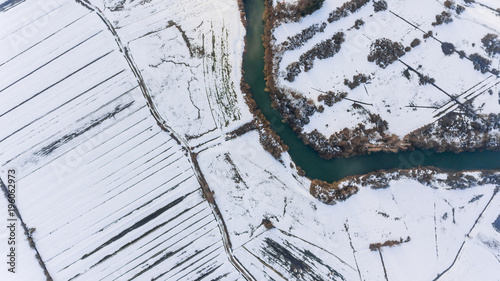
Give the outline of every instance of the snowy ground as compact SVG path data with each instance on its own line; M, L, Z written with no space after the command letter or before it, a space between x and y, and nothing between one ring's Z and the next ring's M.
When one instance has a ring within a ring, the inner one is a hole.
M181 1L108 1L90 1L101 9L114 26L123 43L128 46L131 54L138 66L160 113L171 126L175 125L176 131L188 139L202 137L199 141L212 139L241 125L251 118L250 112L246 110L240 88L241 58L243 51L243 40L245 31L241 21L236 1L203 1L199 0Z
M352 110L353 101L344 100L330 107L316 100L322 91L343 91L348 93L348 98L370 104L363 106L368 112L378 114L388 122L389 132L397 135L401 138L413 131L434 121L450 111L461 111L460 107L451 100L450 96L456 97L459 102L463 103L474 97L473 106L476 114L500 113L500 78L490 73L483 74L473 69L473 63L466 59L460 59L457 53L450 56L444 55L441 49L441 42L451 42L457 50L463 50L468 55L476 53L492 61L491 68L500 69L500 55L489 56L482 47L481 38L489 33L500 34L500 23L498 13L478 3L466 4L462 1L454 1L466 9L461 15L445 7L442 1L427 0L423 1L388 1L388 10L374 13L372 0L356 12L327 25L324 31L318 33L299 48L278 55L279 61L277 82L280 87L296 91L315 102L317 106L324 105L325 109L323 113L316 113L310 118L311 122L303 128L306 133L316 129L327 137L346 128L352 129L359 123L363 123L370 129L373 125L367 122L367 112ZM333 57L323 60L315 59L313 68L307 72L302 71L293 82L286 81L286 67L299 59L300 55L309 50L316 44L329 38L335 33L340 31L345 32L345 41L342 45L340 52ZM397 61L383 69L367 60L371 43L380 38L387 38L406 47L416 38L421 39L421 44L413 48ZM314 24L325 22L329 13L346 1L326 0L321 9L297 23L285 23L278 26L273 32L275 39L274 44L278 50L281 44L302 30ZM409 80L403 76L403 71L407 69L407 65L436 80L435 85L420 85L418 75L412 72ZM372 77L370 81L351 90L344 83L344 79L350 80L359 73ZM452 15L453 22L432 27L436 15L448 10ZM435 38L424 39L423 34L432 29ZM354 24L359 18L365 22L359 29L353 28Z
M452 189L441 181L447 175L438 175L430 187L406 178L391 182L389 188L374 190L367 185L345 202L329 207L310 196L310 180L298 175L288 154L284 153L280 163L262 148L256 130L227 141L225 133L252 120L239 88L243 33L236 1L91 1L116 31L116 38L96 13L72 1L42 1L28 0L0 14L0 65L0 125L0 178L5 182L7 169L15 168L18 172L18 207L28 227L36 229L32 237L53 280L152 280L241 280L241 275L229 261L229 253L257 280L386 280L431 280L444 271L440 280L493 280L500 275L500 233L491 226L500 212L500 201L493 185L475 186L462 190ZM200 167L214 195L229 235L232 254L225 251L226 241L212 207L203 197L186 145L197 153ZM45 278L23 236L19 235L19 280L41 280ZM129 62L136 65L159 114L180 138L180 144L168 133L160 129L146 101L141 83ZM410 242L372 252L369 244L410 238ZM270 220L276 228L267 231L262 224L264 218ZM12 277L0 268L0 280ZM5 209L5 199L0 208Z
M249 269L257 280L360 280L385 280L385 273L388 280L432 280L453 265L439 280L457 280L456 276L467 274L467 278L459 280L495 280L500 273L499 253L500 233L494 229L492 224L500 213L499 194L495 194L496 185L473 186L462 190L452 188L439 179L446 179L446 174L436 175L431 186L426 186L413 179L404 178L390 182L390 186L385 189L372 189L368 186L360 187L360 191L344 202L331 206L324 205L309 195L309 182L297 176L289 166L289 161L284 156L284 164L276 165L274 159L255 143L258 136L254 131L226 144L209 150L200 154L200 163L205 176L215 192L215 198L222 212L230 233L236 257ZM393 247L382 247L380 253L369 249L370 243L383 243L389 240L406 240L409 236L411 240ZM270 220L276 228L268 231L261 223L265 218ZM339 273L343 278L329 279ZM482 178L478 173L470 173L475 177Z
M0 106L1 180L7 182L7 169L15 168L18 174L18 207L25 222L31 228L36 228L33 237L43 260L54 280L110 280L126 278L169 280L193 280L201 277L237 279L239 275L227 258L218 224L207 201L202 198L202 193L186 151L168 132L162 131L151 114L135 77L106 26L97 14L72 1L46 2L26 1L0 15L1 25L7 27L0 32L2 50L0 60L2 102ZM25 237L21 230L18 234L20 260L19 277L31 280L45 280L40 268L31 269L33 253L25 244ZM5 268L1 268L0 275L2 280L11 280ZM43 21L22 21L40 15ZM26 30L34 31L27 36ZM2 229L2 238L7 233Z

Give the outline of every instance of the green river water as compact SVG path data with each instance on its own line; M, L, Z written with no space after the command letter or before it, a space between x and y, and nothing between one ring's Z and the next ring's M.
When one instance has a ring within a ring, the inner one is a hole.
M302 168L309 177L331 182L339 180L347 176L364 174L375 170L401 168L407 169L418 166L434 166L446 171L478 170L483 169L500 169L500 152L486 151L481 152L445 153L438 153L427 150L416 150L411 152L389 153L374 153L366 155L353 157L327 160L322 158L309 146L304 144L292 130L291 127L282 123L280 113L271 107L271 100L269 94L264 91L265 86L264 73L264 49L261 38L264 31L264 23L262 19L265 6L263 0L245 0L245 11L248 24L247 28L246 49L243 59L244 80L249 84L254 99L258 107L270 122L273 129L289 147L289 152L294 162Z

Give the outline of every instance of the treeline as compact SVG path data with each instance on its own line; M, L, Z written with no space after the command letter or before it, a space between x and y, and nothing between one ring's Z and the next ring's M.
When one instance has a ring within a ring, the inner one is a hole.
M333 134L328 138L318 131L314 130L308 133L303 133L301 129L299 135L305 144L310 145L323 158L328 159L366 154L374 151L374 146L367 145L375 142L379 144L380 150L391 151L397 150L401 145L401 141L396 137L388 133L388 123L377 114L370 113L367 122L373 124L372 128L367 128L366 124L360 123L353 129L346 128ZM355 107L361 107L360 105L354 104Z
M311 14L322 7L324 0L299 0L295 8L296 12L298 16L303 17Z
M306 125L310 122L310 118L318 109L314 104L314 102L295 92L291 91L281 91L273 96L272 106L279 111L285 122L292 126L295 132L298 132L296 128L301 128Z
M298 48L304 45L307 41L313 37L318 33L323 33L327 25L328 24L325 22L314 24L304 29L299 33L291 37L288 37L286 41L281 44L281 48L284 50L293 50ZM362 6L366 4L370 0L353 0L345 3L334 11L329 14L328 22L331 23L349 15L351 13L358 11ZM305 3L301 5L306 5L305 2L310 2L313 7L317 7L318 10L321 6L317 4L312 4L313 0L307 1L300 1L298 5L294 8L288 7L284 4L281 8L278 4L277 10L287 9L290 10L299 9L300 11L301 2ZM357 28L364 23L362 20L358 20L356 23ZM387 4L383 0L378 2L384 2L386 8ZM374 7L378 7L377 6L374 2ZM301 17L299 17L294 21L296 21ZM276 21L278 22L281 20L277 19ZM322 5L323 1L320 1ZM277 14L281 14L278 11Z
M285 51L294 50L304 45L308 40L312 38L318 33L323 33L328 23L324 22L320 24L314 24L305 29L304 29L299 33L291 37L288 37L286 41L281 44L281 48Z
M438 152L450 151L458 153L468 151L492 150L496 151L500 150L500 115L491 113L482 117L451 112L435 122L425 126L409 134L408 139L412 147L423 149L432 149Z
M313 13L321 8L325 0L299 0L297 4L293 5L289 4L279 1L273 11L276 22L298 22L304 17Z
M332 57L341 50L341 44L345 41L343 32L337 32L329 39L323 41L315 45L311 49L304 53L299 57L299 62L294 62L286 67L287 73L285 79L291 82L293 82L295 78L302 70L302 69L306 72L313 68L315 58L316 59L324 59Z
M265 150L267 151L277 159L280 158L282 153L288 150L288 146L286 146L278 135L272 130L269 122L258 108L255 101L252 96L249 85L243 81L243 74L241 79L240 86L243 93L245 101L251 112L254 116L254 121L243 126L234 131L228 135L229 138L243 134L250 130L257 129L259 133L259 140Z
M328 21L330 23L337 21L343 17L347 17L350 13L354 13L358 11L361 7L368 3L371 0L352 0L350 1L345 3L334 11L329 14Z
M422 168L418 167L406 170L396 169L385 171L381 170L369 173L362 176L350 176L345 178L338 182L330 183L318 180L312 180L310 187L310 194L325 204L333 205L348 198L359 191L361 187L368 186L373 189L388 188L391 182L402 179L408 179L415 180L424 185L436 188L445 184L454 189L465 189L477 186L482 186L491 184L496 185L500 184L500 173L488 170L479 172L481 173L475 177L469 174L461 172L447 173L445 178L436 176L442 172L439 168L431 167ZM393 244L389 241L388 244ZM378 244L373 245L378 247ZM380 246L385 246L381 243Z

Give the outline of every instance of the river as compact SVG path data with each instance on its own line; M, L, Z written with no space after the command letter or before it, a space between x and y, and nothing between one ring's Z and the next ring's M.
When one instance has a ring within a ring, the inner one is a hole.
M254 99L258 107L271 124L271 128L277 133L289 148L289 152L294 162L304 170L309 178L319 179L330 182L337 181L347 176L354 175L359 175L382 169L402 168L406 169L418 166L434 166L446 171L455 171L489 169L500 169L500 152L487 151L479 152L465 152L457 154L452 152L438 153L428 150L417 150L409 152L389 153L378 152L360 156L327 160L322 158L309 146L304 144L292 130L290 126L281 123L282 118L279 112L271 107L271 100L269 94L265 92L264 67L264 50L261 37L264 32L264 24L262 17L265 6L263 0L244 0L247 22L246 51L243 57L244 80L249 84Z

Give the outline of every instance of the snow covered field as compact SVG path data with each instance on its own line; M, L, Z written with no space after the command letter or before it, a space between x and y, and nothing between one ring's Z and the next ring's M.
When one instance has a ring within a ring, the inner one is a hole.
M355 12L331 23L327 21L329 14L347 1L326 0L321 9L297 22L284 23L275 28L273 32L277 66L277 83L280 88L297 92L313 101L315 105L324 107L324 113L316 112L304 128L305 134L317 130L327 138L345 128L353 129L361 122L368 129L375 125L368 121L370 113L377 114L388 123L388 133L402 138L411 132L434 121L450 112L466 112L461 104L471 101L473 114L480 115L500 112L500 79L497 73L475 71L473 62L466 58L460 58L458 52L463 50L469 58L474 52L491 61L490 69L500 69L500 54L487 54L480 40L487 34L500 34L500 23L497 12L482 5L483 0L468 4L463 1L455 1L451 9L444 6L444 1L391 1L387 1L388 7L386 11L374 12L374 1L370 1ZM325 59L315 59L313 68L307 71L301 66L301 71L292 82L286 80L288 66L298 61L301 55L341 30L345 36L340 51L332 57ZM372 43L379 38L386 38L410 48L401 58L384 69L367 60ZM317 32L310 40L305 40L293 50L284 49L283 43L289 43L289 39L308 27L325 22L326 26L323 32ZM347 93L347 98L329 107L317 97L329 91ZM352 81L354 76L359 74L369 75L368 81L351 90L344 82L345 78ZM437 15L444 11L451 13L452 22L433 26ZM441 49L442 42L452 43L457 52L446 56ZM434 84L421 85L418 73L434 79ZM352 100L362 102L363 109L354 109ZM414 39L420 39L420 44L412 48L410 46ZM432 30L433 36L425 39L423 35ZM497 1L486 3L496 9ZM357 20L363 21L358 28L354 27ZM458 5L465 9L461 12L455 11ZM409 68L414 69L409 71L406 78L403 72ZM492 135L500 133L495 130Z
M240 276L227 259L218 224L207 201L202 197L202 193L186 151L168 132L162 131L151 114L136 79L119 50L114 38L97 14L72 1L46 2L26 1L0 15L1 26L9 27L1 30L0 86L2 98L0 120L2 127L0 134L0 160L2 168L1 179L6 183L7 169L16 168L18 175L18 207L28 228L36 228L33 237L43 260L54 280L119 280L124 278L142 280L188 280L223 277L234 280ZM19 249L20 260L19 275L34 280L45 280L42 269L32 269L30 259L34 254L23 243ZM22 20L39 14L42 20L27 22ZM6 270L1 269L2 280L11 280ZM27 237L19 230L19 244ZM26 37L25 30L35 30L32 35Z
M500 233L494 229L492 224L500 213L498 184L489 184L462 189L453 188L444 181L448 177L445 173L435 175L429 187L409 177L391 181L389 187L384 189L372 189L370 185L360 187L360 191L344 202L331 206L323 204L312 198L309 193L310 182L298 176L289 166L290 162L285 156L283 165L276 165L274 159L255 143L258 136L254 131L229 142L223 147L213 148L200 154L200 163L208 182L215 191L215 197L230 232L236 257L249 269L257 280L371 280L393 280L433 280L440 274L446 271L439 280L496 280L500 273L499 255ZM370 244L404 240L402 244L391 247L382 247L374 252L370 250ZM268 231L262 223L262 219L269 219L275 227ZM470 173L469 176L482 179L480 173Z
M189 140L203 136L199 141L212 139L245 123L252 115L246 110L240 88L241 58L243 51L243 40L245 31L241 21L236 1L211 1L191 0L189 1L91 1L96 7L100 8L115 28L123 43L128 47L142 74L144 80L161 115L179 133Z
M27 227L36 229L32 235L45 266L54 280L242 280L244 276L254 280L431 280L444 273L439 280L495 280L500 274L500 233L491 226L500 213L499 185L487 184L458 190L445 183L446 174L435 175L429 186L405 177L391 181L388 188L376 189L366 186L346 201L329 207L310 195L310 179L299 176L289 155L285 152L278 161L261 147L256 129L232 139L225 134L253 120L239 88L244 32L236 2L231 0L149 1L91 1L83 4L67 0L47 1L27 0L0 14L0 84L0 179L7 183L7 170L14 168L18 174L18 207ZM12 279L4 267L0 268L0 280L45 280L45 276L23 234L18 231L19 274ZM200 184L200 170L214 194L215 205L206 200ZM370 250L370 244L403 241L400 245ZM0 232L1 254L5 252L5 233ZM483 109L497 110L494 103L488 102ZM0 210L6 210L6 200L0 200ZM275 227L268 229L263 224L264 218ZM467 175L481 180L481 174L475 172ZM490 79L477 88L489 87ZM480 72L470 72L471 77L481 76Z

